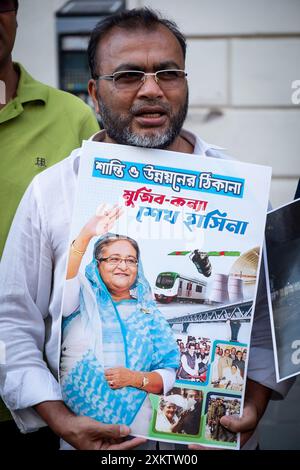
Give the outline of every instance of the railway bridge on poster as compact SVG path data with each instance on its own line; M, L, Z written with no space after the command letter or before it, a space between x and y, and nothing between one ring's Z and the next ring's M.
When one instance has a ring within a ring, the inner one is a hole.
M191 314L174 317L167 320L171 327L176 324L182 325L182 332L186 333L190 324L213 322L230 322L232 336L231 340L234 341L237 337L241 322L249 322L251 318L253 301L248 301L246 302L241 302L224 306L212 308Z

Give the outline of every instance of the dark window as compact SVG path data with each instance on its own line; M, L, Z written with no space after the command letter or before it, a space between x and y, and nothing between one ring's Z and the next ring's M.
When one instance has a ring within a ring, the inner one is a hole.
M172 288L174 284L176 278L170 275L159 275L156 282L156 287L166 289Z

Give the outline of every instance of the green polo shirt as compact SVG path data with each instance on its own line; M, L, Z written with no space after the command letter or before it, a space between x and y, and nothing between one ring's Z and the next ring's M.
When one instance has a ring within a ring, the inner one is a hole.
M7 103L5 107L0 110L0 205L1 209L0 220L0 259L12 220L18 205L27 187L35 175L66 157L70 154L73 149L80 147L83 139L87 139L93 134L99 130L99 125L91 109L80 99L70 94L45 85L33 79L20 64L14 64L19 69L20 75L16 98ZM0 400L0 421L9 419L9 415Z
M27 187L35 175L66 157L76 148L80 147L83 139L87 139L93 134L99 130L99 125L91 109L80 99L70 94L45 85L33 79L19 63L14 65L20 69L20 77L16 97L0 110L0 200L1 206L0 229L0 257L1 257L7 235L14 215L18 205Z

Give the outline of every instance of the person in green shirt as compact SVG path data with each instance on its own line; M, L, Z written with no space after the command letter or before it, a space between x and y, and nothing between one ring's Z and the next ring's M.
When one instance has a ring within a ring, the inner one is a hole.
M0 229L0 258L2 253L7 235L15 212L26 188L35 175L66 157L73 149L81 146L82 140L86 139L99 130L99 125L91 109L80 99L70 94L48 86L37 81L28 74L22 65L12 62L12 49L14 44L17 23L16 19L17 1L13 0L6 0L3 5L1 0L0 5L0 80L2 80L2 101L0 98L0 194L1 206ZM4 5L8 8L14 8L10 11L1 11ZM3 101L4 89L6 93Z
M100 129L93 111L80 99L70 94L48 86L36 80L29 75L21 64L12 62L12 52L16 36L18 0L0 0L0 202L1 206L0 229L0 258L1 258L6 239L17 207L27 187L35 175L66 157L75 148L80 147L83 139L87 139ZM5 433L9 432L11 426L15 427L14 423L7 423L12 418L0 399L0 426L2 430L6 421L9 428L5 428Z

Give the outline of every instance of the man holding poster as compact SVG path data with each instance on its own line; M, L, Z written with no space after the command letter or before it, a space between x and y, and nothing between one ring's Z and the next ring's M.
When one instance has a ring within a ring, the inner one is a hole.
M68 244L81 149L77 149L64 161L35 178L20 204L3 256L1 271L1 331L0 340L6 344L6 364L1 373L1 393L22 432L33 431L47 423L56 433L77 449L129 448L139 444L140 439L119 443L119 438L129 433L129 429L98 423L90 418L74 415L63 403L58 380L59 347L62 293L68 251ZM185 39L174 23L161 18L148 9L139 9L109 17L100 23L92 33L88 51L92 78L89 83L89 92L100 115L105 129L94 136L92 141L107 144L118 144L190 154L189 164L199 156L226 159L219 149L206 143L189 132L182 130L188 107L188 89L185 68ZM258 299L252 335L244 413L241 418L225 416L220 420L229 430L242 433L241 444L245 443L254 431L266 407L272 390L284 396L289 388L286 383L276 384L272 352L272 342L268 320L268 313L262 301ZM235 232L239 224L248 224L243 220L228 220L211 213L209 218L205 218L204 224L221 228L226 224L228 232ZM224 186L232 192L239 192L241 181L232 182L215 178L213 182L216 186L215 193L219 194ZM196 220L200 225L200 214L185 221L187 230L192 230ZM83 255L86 247L75 240L72 248ZM211 185L210 172L202 173L204 185ZM146 207L140 217L153 216ZM151 178L151 165L147 165L147 177ZM123 169L115 163L117 173ZM51 200L51 194L55 194L55 205ZM241 225L241 230L246 230L247 225Z

